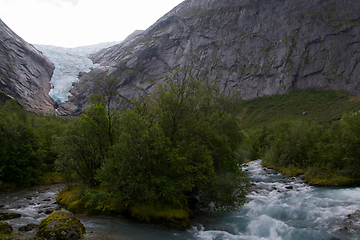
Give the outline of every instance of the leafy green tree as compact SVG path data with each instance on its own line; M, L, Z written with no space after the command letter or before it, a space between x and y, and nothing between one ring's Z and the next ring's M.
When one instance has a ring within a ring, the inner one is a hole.
M355 114L353 115L344 115L342 119L342 126L343 132L341 140L342 140L342 146L344 147L345 153L342 158L344 167L346 170L346 174L351 177L355 178L360 179L360 173L358 169L360 169L360 114Z
M144 101L135 102L134 108L123 113L120 122L121 129L118 143L113 146L112 154L106 162L99 177L100 179L109 183L110 189L118 195L120 199L138 203L165 204L182 207L189 205L189 200L193 197L201 198L204 207L216 210L231 210L236 209L244 203L247 186L247 181L241 170L240 164L242 163L241 154L238 150L243 140L243 135L237 124L233 109L237 106L237 98L228 95L214 83L201 82L192 78L186 69L180 69L175 74L175 79L169 79L163 84L159 84L155 90L147 96Z
M84 183L90 186L95 186L100 183L96 177L98 171L108 157L108 152L117 140L118 135L118 126L119 112L122 106L122 103L117 91L120 83L118 79L107 76L100 80L96 83L99 93L90 95L89 100L90 105L85 114L80 115L69 128L60 142L60 146L62 146L62 154L57 161L57 168L65 174L68 180L72 180L72 172Z
M0 108L0 151L1 159L0 166L1 172L0 181L7 183L11 183L23 186L29 186L35 181L43 160L37 153L40 148L36 134L36 133L31 125L31 122L25 109L19 106L16 101L10 100L5 106Z
M106 110L104 106L100 104L94 104L87 110L86 114L83 114L77 119L73 123L68 129L61 140L62 149L61 150L62 154L57 162L57 168L69 175L74 171L82 182L90 186L95 186L99 184L95 177L96 176L96 172L101 166L107 157L108 150L111 144L110 138L108 134L108 118Z
M33 115L32 124L33 127L36 132L40 148L36 153L43 159L41 171L44 173L53 172L55 171L54 164L59 154L59 150L56 144L57 140L61 137L66 128L69 121L66 119L53 115Z
M109 137L110 143L113 146L115 139L114 131L115 127L115 123L117 120L117 116L119 113L119 111L123 109L125 105L124 102L130 102L129 100L118 93L118 89L120 86L120 80L114 77L110 77L108 74L104 78L97 81L95 85L99 87L99 94L92 94L89 99L90 104L100 104L104 106L106 110L108 122L107 125L107 133Z

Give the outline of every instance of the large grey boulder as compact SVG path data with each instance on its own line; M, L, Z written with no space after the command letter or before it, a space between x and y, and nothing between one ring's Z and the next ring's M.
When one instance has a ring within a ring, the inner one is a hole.
M0 96L2 100L11 98L15 99L29 111L39 113L44 113L55 112L54 107L54 102L49 95L51 87L50 81L54 68L53 64L48 59L43 56L41 52L25 41L15 33L0 19Z
M76 240L81 238L85 233L85 228L78 218L75 217L73 213L68 211L60 210L59 211L55 211L41 222L37 236L48 239L59 240Z
M294 87L301 89L313 88L339 90L345 91L360 98L360 0L333 0L186 0L160 19L143 33L130 40L101 51L91 57L95 63L99 63L101 67L83 75L70 93L74 95L60 108L64 114L83 113L87 97L98 89L95 82L107 75L120 79L122 83L118 90L120 95L131 98L140 92L152 91L154 85L162 81L172 68L186 65L190 66L196 77L206 80L218 80L223 88L229 91L239 91L243 99L250 99L267 95L284 94Z

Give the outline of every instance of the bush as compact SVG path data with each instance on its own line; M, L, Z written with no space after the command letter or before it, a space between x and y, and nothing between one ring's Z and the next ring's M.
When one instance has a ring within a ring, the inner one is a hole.
M235 110L237 103L237 97L232 97L221 91L216 84L203 83L188 76L184 76L159 85L156 90L143 99L134 102L133 108L123 113L120 120L120 133L118 142L112 147L109 156L100 172L99 179L108 183L109 189L123 201L127 201L135 204L166 205L183 208L188 206L188 199L200 196L205 208L212 206L213 210L236 210L244 203L246 191L248 185L245 177L241 170L242 154L239 150L244 137L236 121ZM178 73L187 75L187 71Z

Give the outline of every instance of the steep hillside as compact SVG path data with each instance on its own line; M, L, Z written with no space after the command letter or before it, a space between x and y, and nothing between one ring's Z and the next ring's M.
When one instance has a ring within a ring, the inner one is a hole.
M54 112L54 102L48 94L51 88L50 81L54 68L53 64L48 59L43 56L41 52L18 36L0 19L0 91L3 99L10 98L17 99L29 112L44 113Z
M72 91L73 96L62 107L64 112L69 114L74 113L71 109L75 109L79 112L83 111L87 96L96 90L94 83L108 74L123 81L118 93L131 98L140 91L148 91L174 67L186 65L190 66L197 77L204 79L216 79L228 91L240 91L243 99L251 99L262 96L288 93L293 87L301 89L313 88L339 90L343 90L355 96L360 96L359 84L360 80L360 1L356 0L339 1L333 0L186 0L160 19L144 32L131 40L104 50L92 56L94 62L100 64L101 68L93 70L88 74L83 75L79 82Z

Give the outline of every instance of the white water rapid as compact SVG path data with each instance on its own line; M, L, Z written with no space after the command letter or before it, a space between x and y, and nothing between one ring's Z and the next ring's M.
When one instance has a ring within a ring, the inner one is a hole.
M187 231L173 230L165 227L146 224L140 224L131 220L111 217L78 215L86 229L85 239L122 240L340 240L351 240L360 239L360 212L356 212L360 209L360 188L322 188L309 186L300 178L286 178L282 175L272 170L264 168L261 164L261 159L244 165L243 168L247 173L253 185L251 191L248 195L248 203L242 208L240 212L224 213L216 215L204 215L196 217L192 222L193 228ZM54 190L50 189L49 192L43 192L44 196L40 197L39 192L4 195L0 195L0 204L5 211L23 214L22 218L9 222L15 224L15 228L33 221L37 223L47 215L39 207L43 205L54 209ZM26 198L29 202L26 207Z
M86 227L93 232L87 235L87 239L102 239L163 240L181 239L196 240L339 240L351 240L360 239L360 225L359 218L360 214L355 212L360 209L360 188L322 188L309 186L300 178L287 178L273 170L264 168L261 164L261 159L244 165L242 170L246 171L253 185L251 192L247 195L248 203L238 212L199 216L193 221L193 228L187 231L178 231L160 227L134 223L127 221L103 217L99 218L87 217L81 218Z
M244 165L243 169L246 171L253 184L252 190L248 197L248 202L239 213L224 214L220 216L215 216L211 222L212 223L202 224L194 230L195 239L222 239L261 240L265 239L274 240L295 240L344 239L360 239L359 231L360 227L359 218L353 217L360 214L355 212L360 209L360 188L326 188L312 187L306 184L299 178L286 178L282 175L272 170L262 167L261 160L257 160ZM222 230L213 230L217 228Z

